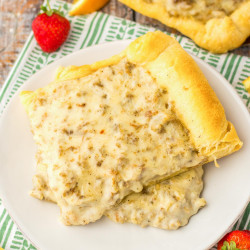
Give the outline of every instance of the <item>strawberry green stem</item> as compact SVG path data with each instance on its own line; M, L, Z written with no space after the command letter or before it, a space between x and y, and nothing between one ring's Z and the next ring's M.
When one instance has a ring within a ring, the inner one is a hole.
M52 9L50 5L49 0L47 0L46 3L46 5L42 5L41 7L42 13L46 13L49 17L50 16L54 13L55 13L63 17L64 17L64 14L62 10L61 12L61 5L58 10L56 9Z

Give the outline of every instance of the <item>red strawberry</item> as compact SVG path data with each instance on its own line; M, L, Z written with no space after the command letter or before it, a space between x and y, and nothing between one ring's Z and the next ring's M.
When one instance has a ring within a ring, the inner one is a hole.
M64 17L62 12L60 12L60 10L51 9L48 0L47 2L47 6L41 6L41 8L44 13L40 14L33 20L32 27L33 32L36 39L41 48L44 52L48 52L48 53L56 51L64 42L66 40L69 33L70 28L70 24L68 20Z
M220 250L250 250L250 232L249 230L245 230L241 231L239 230L235 230L237 231L233 231L227 234L219 241L217 249Z

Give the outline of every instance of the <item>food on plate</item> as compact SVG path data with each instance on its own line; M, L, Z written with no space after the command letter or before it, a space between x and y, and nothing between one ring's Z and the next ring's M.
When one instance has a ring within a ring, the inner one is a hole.
M96 11L103 7L110 0L74 0L73 3L72 7L69 13L71 15L79 15L88 14L92 12Z
M30 121L34 139L38 147L37 154L37 173L34 178L34 187L32 194L35 198L55 201L61 209L61 220L67 225L82 225L98 220L104 213L122 200L128 194L141 192L143 188L174 176L192 168L227 155L241 148L242 144L233 125L227 120L222 106L203 74L192 58L183 50L176 40L159 31L150 32L134 41L121 53L110 58L90 65L62 67L57 72L56 80L48 85L35 91L22 91L21 97Z
M227 234L219 241L217 249L220 250L249 250L250 248L250 232L249 230L245 230L239 231L241 230L236 230L231 232L230 232Z
M151 226L164 229L169 229L173 230L185 225L188 223L190 217L198 212L198 210L206 204L204 199L199 197L203 187L202 177L203 171L202 166L194 168L179 175L166 180L154 185L144 188L141 193L133 193L127 196L117 205L110 210L106 211L105 215L113 221L121 223L129 222L143 226L141 227Z
M48 0L46 6L41 6L42 14L40 14L33 20L32 25L32 29L34 33L35 38L37 42L43 51L50 53L56 51L66 40L68 36L70 29L70 23L64 16L63 12L55 9L51 9L50 5Z
M243 86L244 85L247 92L250 93L250 77L246 78L243 82Z
M138 12L142 13L142 14L158 20L166 25L176 29L192 39L197 44L201 47L215 53L224 53L240 46L250 34L250 0L228 0L224 1L218 0L118 0Z

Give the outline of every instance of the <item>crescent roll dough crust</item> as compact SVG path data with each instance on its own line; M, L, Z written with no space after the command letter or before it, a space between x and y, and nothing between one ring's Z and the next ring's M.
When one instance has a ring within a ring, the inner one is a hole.
M220 17L211 17L211 19L203 21L191 16L183 16L180 14L176 16L171 15L165 6L164 1L128 0L118 0L138 12L142 14L158 20L168 26L175 28L185 35L189 37L197 44L201 47L206 49L214 53L224 53L240 46L250 34L250 1L244 1L240 4L238 4L234 11L228 15ZM182 1L174 1L177 3Z
M38 147L37 156L37 174L34 178L34 188L31 194L36 198L54 201L60 206L62 221L68 225L86 224L101 218L103 214L132 192L140 192L142 188L183 172L189 169L229 154L239 149L242 145L232 124L227 121L223 108L215 94L195 62L174 39L158 31L143 36L134 41L121 53L108 59L90 65L62 67L57 70L56 80L45 87L34 91L22 91L21 98L31 123L32 132Z

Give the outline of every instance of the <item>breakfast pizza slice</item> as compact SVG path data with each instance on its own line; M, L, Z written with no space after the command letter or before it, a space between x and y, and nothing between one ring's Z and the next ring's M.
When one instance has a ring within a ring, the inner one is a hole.
M37 156L37 174L34 178L34 188L31 194L40 199L52 200L57 203L61 210L61 219L67 225L78 225L96 221L108 210L132 192L141 192L144 187L171 177L194 167L232 153L242 146L234 127L225 117L224 109L203 74L194 61L181 47L176 40L158 31L144 35L131 43L123 52L106 60L89 65L60 68L55 81L44 87L35 91L22 91L21 97L30 121L34 139L38 147Z
M176 29L193 40L197 44L201 47L215 53L224 53L240 46L250 34L250 0L118 0L138 12L142 14L158 20L166 25Z
M143 189L142 193L133 193L127 196L118 204L111 209L105 212L106 216L115 222L124 223L128 222L142 226L142 227L151 226L163 229L171 230L175 230L187 224L191 216L197 213L199 209L206 205L204 198L199 198L203 188L203 182L202 180L203 170L201 166L187 171L186 172L161 182L155 185L152 185Z

